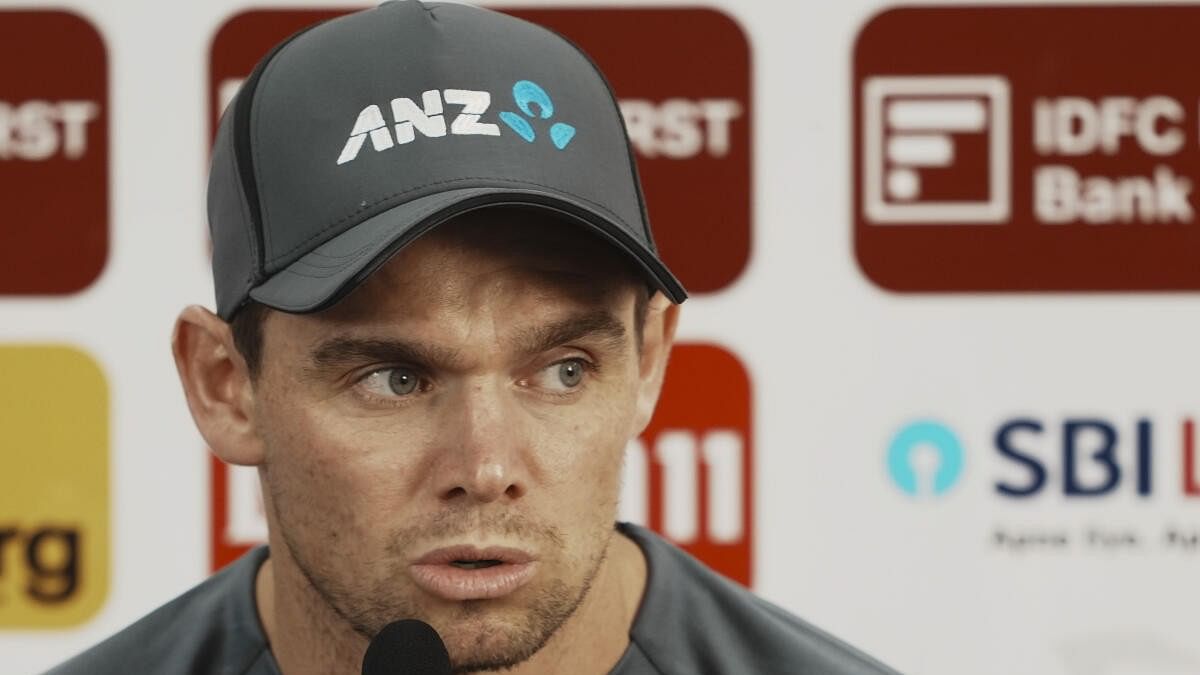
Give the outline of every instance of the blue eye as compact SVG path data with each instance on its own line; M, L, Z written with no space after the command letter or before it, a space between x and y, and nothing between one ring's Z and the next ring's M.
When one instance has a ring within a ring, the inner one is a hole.
M383 398L396 398L408 396L420 391L423 384L422 375L410 367L396 367L382 368L370 373L361 380L359 385L373 396Z
M569 388L573 388L577 386L582 382L584 371L584 365L582 361L578 359L574 359L559 363L557 375L562 385Z
M391 393L400 396L411 394L418 387L420 380L416 373L408 369L398 368L391 368L388 380L388 387Z

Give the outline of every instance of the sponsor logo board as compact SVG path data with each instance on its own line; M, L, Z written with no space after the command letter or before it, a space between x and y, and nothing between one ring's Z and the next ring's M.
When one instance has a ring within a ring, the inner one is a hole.
M1073 551L1134 554L1154 551L1181 554L1200 554L1200 521L1186 517L1187 510L1172 510L1173 518L1143 518L1125 525L1118 519L1096 517L1095 507L1136 504L1187 505L1200 498L1196 418L1189 416L1120 416L1091 414L1054 416L1021 415L1003 418L980 434L967 434L943 421L925 418L910 421L898 428L885 445L885 467L895 487L914 501L962 499L969 485L993 497L997 516L1011 516L1011 522L996 524L987 537L996 549L1013 552L1060 552ZM1055 504L1056 516L1039 518L1036 525L1030 524L1027 509L1017 505ZM972 444L962 439L987 439Z
M1200 288L1200 272L1193 255L1200 247L1196 184L1200 177L1200 90L1190 75L1200 63L1189 44L1200 25L1200 7L1077 6L1073 7L956 7L896 8L877 15L860 30L854 53L855 254L862 269L873 282L895 291L1107 291L1192 290Z
M60 11L2 11L0 17L0 180L5 195L21 195L21 199L4 198L0 232L0 295L53 295L74 293L90 285L100 275L108 256L108 94L106 49L97 30L80 16Z
M54 628L79 624L94 615L107 597L109 582L109 410L107 382L96 363L80 351L59 346L1 346L0 355L0 455L0 628Z

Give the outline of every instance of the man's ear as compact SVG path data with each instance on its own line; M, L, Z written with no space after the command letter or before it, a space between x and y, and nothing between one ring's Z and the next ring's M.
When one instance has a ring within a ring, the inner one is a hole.
M192 305L183 310L176 322L172 340L172 351L191 414L201 434L215 455L227 463L243 465L259 465L263 460L263 446L254 423L252 383L247 365L235 346L230 325L203 307Z
M639 363L639 385L634 423L634 435L640 435L648 424L652 416L660 395L669 356L674 340L679 311L679 306L674 304L660 292L656 292L648 304L643 333L643 343Z

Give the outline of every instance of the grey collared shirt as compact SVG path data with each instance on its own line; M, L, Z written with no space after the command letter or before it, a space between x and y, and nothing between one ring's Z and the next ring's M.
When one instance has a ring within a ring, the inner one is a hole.
M805 675L898 675L893 670L708 569L703 564L646 529L622 523L617 527L639 545L648 563L648 583L630 634L630 645L610 675L668 675L778 673ZM105 641L52 670L46 675L281 675L256 613L254 587L257 570L268 557L268 549L260 546L225 569Z

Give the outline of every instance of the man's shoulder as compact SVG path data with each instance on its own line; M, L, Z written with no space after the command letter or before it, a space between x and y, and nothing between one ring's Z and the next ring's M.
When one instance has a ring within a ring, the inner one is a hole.
M95 646L49 671L45 675L101 675L135 673L171 675L254 675L277 673L270 658L253 599L254 578L267 553L264 547L250 552L228 567Z
M630 635L641 657L650 662L654 671L668 675L687 673L808 673L826 675L897 675L895 671L844 642L719 575L683 551L645 529L624 525L620 528L640 545L648 560L649 577L643 602Z

